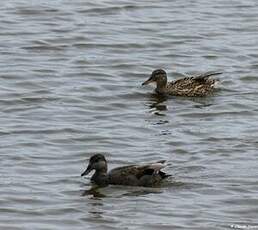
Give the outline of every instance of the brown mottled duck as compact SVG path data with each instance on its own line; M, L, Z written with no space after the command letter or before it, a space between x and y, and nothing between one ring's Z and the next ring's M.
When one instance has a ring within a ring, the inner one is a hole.
M80 175L84 176L88 174L93 170L95 170L95 172L91 178L91 181L95 184L101 187L108 186L109 184L118 185L141 186L150 187L154 187L160 185L164 178L171 176L160 170L166 166L165 161L159 161L154 163L139 165L132 165L115 168L108 172L107 171L107 162L105 158L102 154L95 154L90 158L89 163L85 171Z
M167 80L167 76L166 72L162 69L158 69L153 71L149 79L142 83L142 85L146 85L150 83L155 82L156 84L156 90L155 88L156 93L163 95L183 96L190 97L201 97L209 95L213 92L215 88L215 83L219 80L211 79L210 76L212 76L222 74L222 72L218 72L212 71L201 74L196 75L187 77L173 81L168 83Z

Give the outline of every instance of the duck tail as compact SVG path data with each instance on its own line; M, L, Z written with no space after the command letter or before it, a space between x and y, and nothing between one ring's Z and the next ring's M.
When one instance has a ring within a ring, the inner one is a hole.
M148 167L150 169L152 169L157 172L161 169L166 167L167 165L165 160L163 160L153 163L149 164Z
M173 176L171 175L161 171L159 171L159 174L162 178L163 179Z

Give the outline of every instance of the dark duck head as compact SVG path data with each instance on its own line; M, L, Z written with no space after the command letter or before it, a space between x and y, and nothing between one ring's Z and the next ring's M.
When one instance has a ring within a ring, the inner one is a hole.
M95 154L90 158L89 163L86 169L81 175L82 176L88 175L92 170L95 170L95 172L91 179L94 183L101 186L105 186L108 185L107 165L107 162L105 158L102 154Z
M162 69L156 69L158 70L154 70L149 78L149 79L142 83L142 85L146 85L152 83L152 82L156 83L156 87L155 91L158 93L162 94L166 93L167 80L167 76L166 72Z

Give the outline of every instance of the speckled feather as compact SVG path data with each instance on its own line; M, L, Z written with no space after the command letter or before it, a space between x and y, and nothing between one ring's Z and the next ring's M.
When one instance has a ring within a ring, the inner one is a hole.
M217 80L208 78L213 75L215 75L222 74L219 72L208 72L203 74L194 76L187 77L170 82L167 85L166 90L168 94L176 96L187 96L191 97L198 96L205 96L209 95L214 91L214 87Z

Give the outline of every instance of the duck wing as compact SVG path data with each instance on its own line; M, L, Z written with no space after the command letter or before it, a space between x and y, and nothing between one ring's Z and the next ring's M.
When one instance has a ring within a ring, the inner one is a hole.
M201 74L199 74L189 77L193 79L191 80L200 81L205 81L211 76L222 74L222 72L214 71L208 71L210 72L206 72Z
M170 82L167 87L168 94L179 96L191 96L189 97L196 96L205 96L211 93L214 88L216 80L215 79L211 79L208 77L216 75L221 74L223 73L221 72L210 71L205 73L192 76L190 76Z
M109 176L110 184L124 185L141 186L151 186L156 183L169 176L171 176L159 170L166 166L165 161L160 161L158 162L141 165L131 165L117 168L113 169L109 172Z
M173 85L179 84L186 85L187 85L192 83L196 81L200 83L205 83L209 78L211 76L222 74L222 72L212 71L207 72L203 73L190 76L188 76L184 78L176 80L172 82L169 83Z
M121 185L128 185L137 186L138 184L138 175L141 171L138 167L137 165L130 165L128 166L120 167L112 169L108 174L109 178L109 182L110 184Z

